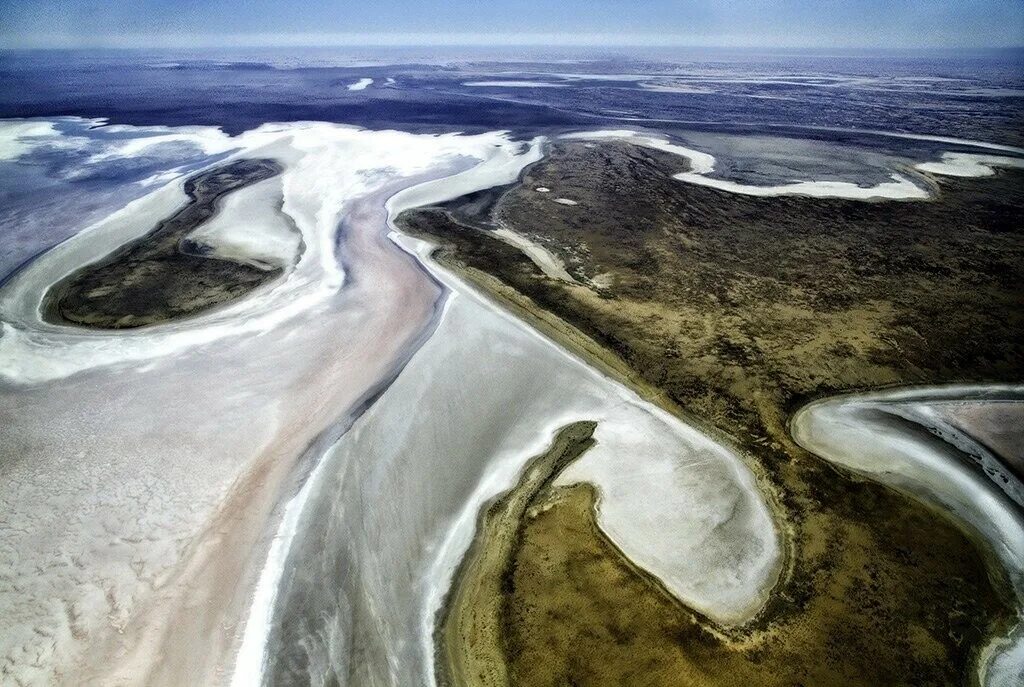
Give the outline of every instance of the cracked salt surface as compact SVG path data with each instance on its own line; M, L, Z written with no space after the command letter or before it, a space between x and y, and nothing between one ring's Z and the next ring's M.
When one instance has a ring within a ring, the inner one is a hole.
M385 216L359 212L360 197L479 163L478 183L499 184L523 149L501 134L423 136L323 124L268 125L222 142L234 157L272 157L283 164L281 210L302 234L305 248L296 267L267 289L207 315L129 332L89 331L42 322L37 308L47 287L68 272L152 228L152 218L165 216L185 202L181 178L158 188L35 260L0 290L0 413L5 419L0 438L0 552L4 552L0 576L0 661L5 675L32 686L71 680L75 684L224 684L243 639L252 595L280 514L277 506L310 467L297 462L314 439L344 415L406 356L432 318L441 289L385 237ZM22 128L12 156L34 145L61 146L63 135L35 125L27 142ZM335 250L361 278L349 279ZM456 175L450 188L472 188ZM221 212L243 212L244 208L226 203ZM186 138L190 133L169 129L162 133ZM195 136L221 140L205 130ZM338 226L347 223L339 245Z

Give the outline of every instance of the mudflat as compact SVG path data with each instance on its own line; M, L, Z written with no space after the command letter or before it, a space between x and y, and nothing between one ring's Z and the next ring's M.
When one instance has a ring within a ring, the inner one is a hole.
M973 681L980 648L1014 618L1007 581L985 544L946 516L904 494L845 472L810 455L791 440L785 424L791 411L808 399L837 392L896 384L1024 379L1024 242L1021 237L1022 173L1007 170L987 179L934 179L939 196L932 201L870 202L807 197L757 198L686 184L670 178L687 167L679 157L622 143L558 144L494 204L449 205L407 212L399 226L438 244L438 259L545 332L665 407L728 437L745 452L778 513L790 550L787 571L762 614L744 627L719 627L681 604L624 558L599 530L594 520L595 494L584 486L548 490L544 507L525 510L517 543L509 558L499 651L513 684L620 684L644 675L644 684L735 684L745 675L761 684L964 684ZM504 225L559 256L576 283L549 278L531 259L487 230Z
M191 316L238 298L281 275L284 267L268 265L263 268L212 255L210 247L188 239L190 233L215 215L219 200L231 192L278 175L282 169L277 162L267 159L244 159L197 174L186 181L184 186L189 202L142 237L123 246L97 262L85 266L52 286L44 297L44 316L48 321L102 329L123 329L139 327Z

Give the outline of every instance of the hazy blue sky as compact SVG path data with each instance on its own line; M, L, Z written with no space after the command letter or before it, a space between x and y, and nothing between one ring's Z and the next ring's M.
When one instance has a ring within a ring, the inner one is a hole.
M45 45L178 46L225 45L491 43L649 44L773 47L999 47L1024 45L1024 0L629 0L361 0L357 2L325 0L0 0L0 46L13 47Z

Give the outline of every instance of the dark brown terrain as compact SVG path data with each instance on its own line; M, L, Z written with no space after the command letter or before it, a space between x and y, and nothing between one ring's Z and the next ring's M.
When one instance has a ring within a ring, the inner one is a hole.
M543 490L532 498L505 566L499 648L511 685L962 685L976 681L978 651L1014 617L1005 579L986 546L944 515L901 493L835 468L795 446L786 429L787 418L797 406L819 395L897 384L1024 380L1024 174L1014 171L983 179L933 179L940 196L925 202L868 202L800 197L756 198L680 183L669 176L687 168L682 158L621 143L558 144L495 203L452 204L408 212L399 219L404 230L439 243L438 258L519 315L653 400L740 447L777 512L789 555L784 575L762 615L743 628L720 628L680 604L621 555L595 525L593 489L585 486ZM576 284L546 277L528 257L487 231L501 225L530 238L561 258ZM574 199L575 207L554 203L554 198Z
M193 315L235 299L280 276L283 268L270 266L265 269L210 255L208 247L189 241L188 235L215 214L219 200L229 193L280 174L281 167L273 160L240 160L196 175L186 181L184 189L190 200L187 204L144 236L123 246L98 262L86 266L51 287L45 298L45 315L49 320L102 329L122 329L139 327Z

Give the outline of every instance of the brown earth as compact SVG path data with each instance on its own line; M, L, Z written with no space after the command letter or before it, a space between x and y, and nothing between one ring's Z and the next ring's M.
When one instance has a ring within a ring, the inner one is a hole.
M530 509L508 567L501 646L512 685L597 684L959 685L975 681L978 650L1013 617L1006 581L983 542L912 498L842 471L808 454L791 441L784 425L791 411L810 398L855 389L910 383L1024 380L1024 174L1006 171L988 179L932 180L940 196L929 202L864 202L800 197L754 198L681 183L669 177L687 166L676 156L619 143L557 145L482 215L458 203L408 212L399 219L404 230L439 243L437 258L522 317L658 403L740 446L777 511L789 552L786 572L763 614L743 628L719 628L678 603L616 551L594 524L593 496L585 486L547 493L547 507ZM549 279L521 252L487 234L495 223L527 236L559 256L578 284ZM553 203L553 197L576 200L576 207Z
M188 240L188 235L215 214L219 200L229 193L279 174L281 167L273 160L240 160L196 175L186 181L184 189L189 198L188 203L144 236L121 247L99 261L84 267L52 286L44 298L44 315L48 320L101 329L122 329L139 327L193 315L238 298L281 275L284 268L268 265L265 269L209 255L208 248Z

